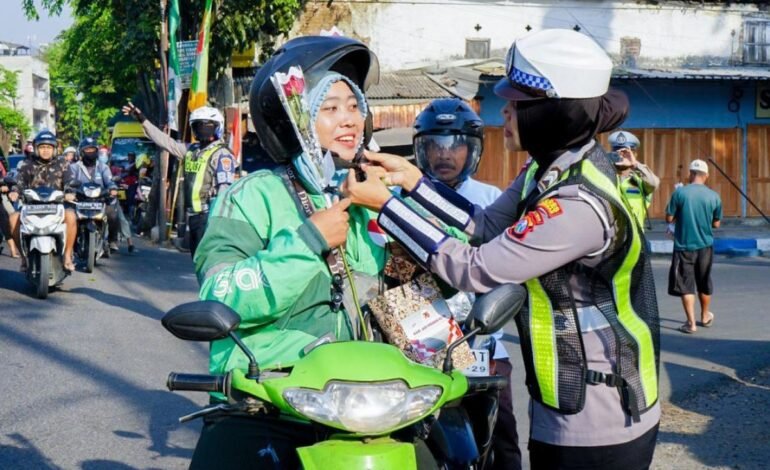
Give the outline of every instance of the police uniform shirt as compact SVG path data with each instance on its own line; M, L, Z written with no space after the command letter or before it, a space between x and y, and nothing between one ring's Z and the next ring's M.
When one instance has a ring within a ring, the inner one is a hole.
M453 239L447 240L431 258L431 270L460 290L484 293L503 283L523 283L576 260L589 266L596 264L612 250L604 249L615 234L614 219L597 197L566 188L557 195L544 201L520 218L516 216L524 185L523 171L497 200L483 211L478 207L466 231L484 245L473 247ZM552 410L535 401L531 401L531 437L537 441L566 446L601 446L627 442L645 433L660 420L659 404L641 416L641 423L632 424L632 419L623 411L617 389L602 385L587 385L585 407L579 414L565 415ZM589 282L583 275L574 274L569 281L576 302L589 369L611 373L613 359L607 360L605 343L612 331L601 313L592 304ZM567 152L555 160L536 182L532 182L526 194L543 191L595 144L591 142L579 150Z

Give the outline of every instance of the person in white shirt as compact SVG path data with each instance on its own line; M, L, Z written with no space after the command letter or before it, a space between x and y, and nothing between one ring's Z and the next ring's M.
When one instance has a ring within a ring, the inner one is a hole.
M495 201L501 194L500 188L472 179L478 168L483 148L484 125L481 119L468 104L457 98L433 100L417 117L414 126L413 145L417 164L424 174L449 186L470 202L483 208ZM508 387L501 392L498 419L494 432L495 468L521 469L521 453L519 449L515 418L513 412L510 382ZM496 374L510 378L512 368L507 351L502 343L503 330L493 334L496 344L493 357ZM473 293L460 292L448 301L453 313L466 316L475 298Z

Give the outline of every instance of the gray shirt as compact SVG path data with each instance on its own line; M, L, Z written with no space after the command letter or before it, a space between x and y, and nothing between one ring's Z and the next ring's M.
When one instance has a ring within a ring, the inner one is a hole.
M477 241L485 243L475 248L453 239L442 244L431 260L431 270L458 289L483 293L503 283L523 283L576 260L587 265L596 264L609 253L609 244L616 232L615 220L600 200L576 187L564 187L543 205L519 218L517 213L525 178L522 172L496 201L484 210L477 206L472 223L465 229ZM556 445L575 446L600 446L627 442L645 433L659 421L659 406L641 415L641 423L634 423L623 410L617 389L601 385L587 385L585 408L579 413L567 416L533 402L531 406L532 436L536 440ZM612 359L605 340L611 331L603 316L593 307L587 279L581 274L575 274L569 281L579 309L579 315L589 315L581 322L586 355L593 370L612 371ZM581 148L567 152L556 159L537 181L532 183L526 193L545 191L566 170L596 144L592 142Z

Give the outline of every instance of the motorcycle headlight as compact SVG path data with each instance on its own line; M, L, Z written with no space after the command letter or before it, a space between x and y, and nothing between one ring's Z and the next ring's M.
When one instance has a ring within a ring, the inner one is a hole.
M93 187L91 188L85 188L84 190L84 194L89 198L98 198L101 193L101 188L99 187Z
M411 389L401 380L387 382L359 383L333 381L328 383L322 391L300 388L290 388L283 391L283 398L299 413L313 420L333 427L364 434L383 434L399 428L403 424L424 416L431 410L441 396L442 390L440 386L427 386Z

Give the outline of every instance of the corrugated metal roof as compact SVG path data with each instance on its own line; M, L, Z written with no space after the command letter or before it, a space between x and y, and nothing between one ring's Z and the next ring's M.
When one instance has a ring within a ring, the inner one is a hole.
M660 79L683 80L770 80L770 68L739 66L733 67L674 68L657 69L625 68L616 67L613 71L612 77L616 79ZM460 68L472 70L479 73L481 77L501 77L505 75L504 64L493 60L480 64Z
M440 98L453 96L452 94L437 84L422 72L408 71L403 71L399 72L392 72L382 73L378 84L370 87L366 94L369 100L419 100Z
M681 68L659 69L615 69L613 72L613 78L620 79L660 79L683 80L770 80L770 69L766 68L750 67L709 67L707 68Z

